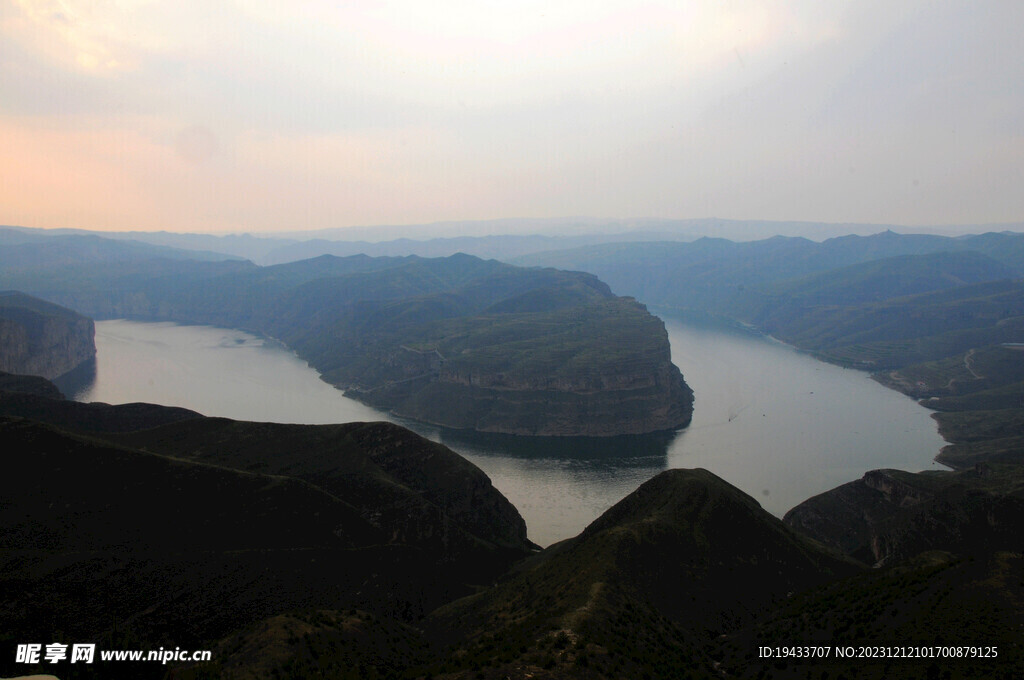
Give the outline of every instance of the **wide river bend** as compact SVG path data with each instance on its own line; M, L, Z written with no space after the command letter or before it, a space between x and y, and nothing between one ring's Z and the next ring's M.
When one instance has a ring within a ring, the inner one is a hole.
M525 517L531 539L543 546L576 534L601 513L656 473L671 467L705 467L755 497L769 511L779 516L802 500L884 466L916 471L941 467L932 460L943 444L927 411L911 399L883 387L863 373L824 364L772 339L665 315L674 360L697 395L692 425L675 435L597 439L533 439L453 432L396 419L352 400L324 382L313 369L282 345L237 330L118 320L96 322L96 373L73 395L77 400L116 403L142 401L187 407L207 415L250 420L316 424L384 419L403 424L458 451L485 471Z

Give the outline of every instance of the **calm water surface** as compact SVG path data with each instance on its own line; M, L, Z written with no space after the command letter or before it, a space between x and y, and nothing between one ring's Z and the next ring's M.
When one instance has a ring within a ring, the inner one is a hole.
M944 444L928 411L909 398L875 383L866 373L822 363L779 342L740 331L664 317L671 341L673 362L680 367L696 395L693 423L674 440L668 450L668 467L705 467L755 497L767 510L779 516L806 498L860 477L866 470L889 467L908 470L947 469L932 460Z
M205 415L257 421L316 424L389 419L384 414L342 395L340 391L319 379L318 374L294 354L278 343L235 330L201 326L183 326L167 322L140 322L115 320L96 322L96 377L75 394L75 400L123 403L142 401L189 408Z
M671 467L705 467L752 495L777 516L808 497L857 478L867 470L882 467L917 470L940 467L931 460L943 444L927 411L910 399L882 387L862 373L823 364L772 340L665 316L674 359L697 394L692 425L676 435L598 439L530 439L451 432L398 419L349 399L322 381L306 363L278 344L236 330L119 320L96 322L96 374L75 396L77 400L116 403L143 401L187 407L205 414L241 419L313 424L375 420L396 421L452 448L482 468L525 517L531 538L542 546L575 535L598 515L658 472Z

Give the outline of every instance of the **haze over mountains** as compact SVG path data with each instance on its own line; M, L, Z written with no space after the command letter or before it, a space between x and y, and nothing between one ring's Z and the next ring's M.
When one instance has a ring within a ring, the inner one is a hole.
M847 224L706 218L681 220L655 219L612 220L580 217L557 219L506 219L483 221L442 222L421 225L357 227L273 233L223 235L142 231L103 232L71 229L38 229L10 226L0 227L0 243L13 243L45 236L89 235L116 240L127 240L167 247L241 257L262 265L281 264L326 254L341 256L360 254L375 256L402 256L414 254L426 257L442 257L461 252L485 258L507 259L529 254L606 243L652 241L692 241L704 237L723 238L738 241L754 241L781 235L817 241L854 234L864 236L890 230L906 234L921 233L953 236L994 231L1022 231L1024 224L960 225L914 228L898 225L874 224Z
M433 422L459 405L477 427L559 434L566 425L672 429L687 421L692 396L668 358L664 326L644 305L714 318L777 336L826 360L875 372L876 379L936 409L951 471L922 473L881 469L800 504L779 521L727 481L702 470L666 470L610 509L576 537L536 552L516 511L476 468L445 448L390 424L291 426L205 418L186 410L141 404L115 406L67 402L44 380L0 375L0 438L5 442L0 554L5 645L66 634L120 648L184 644L216 650L213 664L174 668L174 677L445 677L449 678L792 677L1015 677L1024 665L1024 562L1017 539L1024 528L1024 287L1024 234L994 233L955 238L890 233L815 241L784 237L753 241L600 243L524 256L516 261L557 268L520 268L471 256L321 257L275 266L94 236L29 234L5 231L0 287L17 288L101 317L124 315L245 327L280 338L309 358L326 377L371 402ZM758 649L793 644L924 649L964 646L997 654L764 660ZM132 677L165 672L133 666L122 671ZM2 658L1 672L27 670Z

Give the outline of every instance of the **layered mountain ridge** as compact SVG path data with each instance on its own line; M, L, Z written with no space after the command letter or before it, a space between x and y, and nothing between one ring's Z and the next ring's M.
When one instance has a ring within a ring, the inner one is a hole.
M217 325L252 331L284 342L317 369L325 379L361 401L404 417L452 428L522 435L555 436L608 436L674 430L689 423L693 394L672 362L664 324L633 299L615 297L606 285L590 274L544 269L527 269L464 255L436 259L321 256L310 260L263 268L240 261L212 262L171 259L49 265L0 272L0 280L19 286L98 318L122 317Z

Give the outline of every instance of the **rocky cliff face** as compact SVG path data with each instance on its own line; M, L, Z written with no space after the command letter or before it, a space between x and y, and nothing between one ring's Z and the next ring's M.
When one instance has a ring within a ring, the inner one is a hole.
M64 375L95 356L94 331L93 321L72 311L20 293L9 292L0 294L0 371L17 374L36 375L51 379Z
M386 379L374 375L374 384L362 388L364 376L353 373L334 381L350 396L405 417L456 429L531 436L606 436L641 434L677 429L691 422L693 394L677 367L671 363L670 346L664 324L633 299L617 298L543 318L545 329L537 333L545 342L507 340L492 329L453 333L421 350L405 346L379 348L379 364L390 367ZM514 327L516 323L533 323L532 319L493 317L494 328ZM475 332L482 339L475 343L462 339Z
M644 387L608 390L584 389L515 389L469 385L440 381L425 385L418 393L390 407L398 415L457 429L469 429L485 432L532 436L581 436L598 437L628 434L644 434L675 429L689 424L692 412L692 393L674 366L656 367L643 377L651 383ZM461 408L451 408L451 404L466 405ZM386 400L377 404L387 408Z

